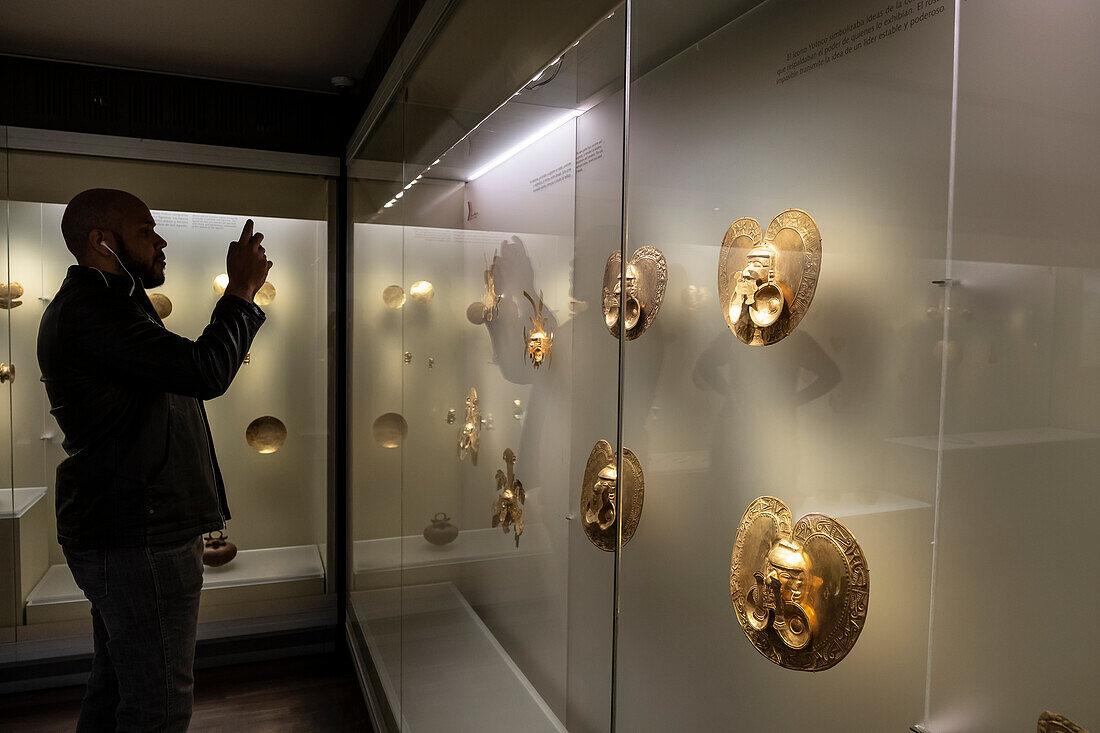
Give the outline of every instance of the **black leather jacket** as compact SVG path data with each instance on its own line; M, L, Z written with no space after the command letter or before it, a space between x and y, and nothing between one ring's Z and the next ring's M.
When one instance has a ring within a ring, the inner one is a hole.
M224 296L216 303L209 325L195 342L172 333L164 327L140 283L135 285L129 276L108 274L88 267L72 266L54 299L45 310L38 333L38 359L53 414L63 432L67 458L57 467L56 506L59 543L72 548L105 548L170 543L222 528L229 513L203 400L215 398L226 392L265 317L261 309L234 296Z

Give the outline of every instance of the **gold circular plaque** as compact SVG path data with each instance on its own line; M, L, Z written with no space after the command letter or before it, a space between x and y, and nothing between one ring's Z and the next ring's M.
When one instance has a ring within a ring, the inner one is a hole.
M213 287L214 291L219 297L223 295L229 283L229 278L227 273L221 273L213 278Z
M639 523L644 501L644 477L640 463L633 451L623 448L622 481L617 480L616 456L607 440L599 440L591 452L586 466L582 488L580 514L585 533L590 542L600 549L612 553L617 545L619 531L618 512L625 513L625 520L622 524L622 547L627 544L635 532Z
M153 293L148 296L150 301L159 317L164 320L171 314L173 307L171 300L165 295L158 293Z
M738 219L727 230L721 246L718 271L719 302L728 326L741 341L750 345L769 345L786 337L804 317L816 291L821 261L821 237L817 225L809 214L798 209L788 209L777 215L763 234L757 220L747 217Z
M254 449L261 454L270 454L276 452L285 443L287 436L287 429L281 420L271 416L263 416L251 421L246 430L246 441Z
M276 297L276 289L270 281L267 281L257 290L254 296L254 302L257 306L264 307L270 305Z
M398 413L391 412L380 415L374 422L372 426L372 433L375 440L384 448L398 448L407 435L408 427L406 420Z
M741 518L731 558L730 585L731 599L743 631L756 650L779 666L802 671L820 671L836 665L854 646L865 624L869 595L869 569L861 547L849 531L839 521L822 514L807 514L792 525L792 514L785 503L774 497L759 497L750 504Z
M406 301L406 297L403 288L398 285L390 285L385 288L382 293L382 298L386 306L391 309L400 309Z

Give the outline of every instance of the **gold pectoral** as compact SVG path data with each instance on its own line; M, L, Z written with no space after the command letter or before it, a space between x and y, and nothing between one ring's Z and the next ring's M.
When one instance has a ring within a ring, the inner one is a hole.
M476 467L480 442L480 434L482 421L478 394L475 388L471 387L465 402L465 418L458 435L458 456L460 461L470 454L472 464Z
M596 443L587 462L581 492L581 511L582 525L588 540L603 551L613 552L619 539L619 517L623 517L621 534L623 547L630 540L638 526L644 500L644 477L640 463L636 455L628 449L623 449L621 478L617 466L617 457L608 441L602 439Z
M515 545L518 549L520 537L524 530L523 507L525 500L525 491L522 484L516 477L514 471L516 457L512 449L505 449L503 459L506 465L506 471L498 469L496 473L496 485L498 494L492 505L492 527L501 526L503 532L507 533L514 529L514 537Z
M821 236L816 224L810 215L798 209L788 209L775 216L765 233L755 219L747 217L736 220L726 232L721 247L718 278L719 300L728 326L741 341L750 345L767 345L783 339L798 325L809 307L816 289L821 259Z
M779 499L762 496L751 503L740 521L731 560L730 589L734 608L747 638L759 652L781 666L802 671L820 671L835 665L852 649L864 625L869 597L869 574L866 559L857 541L840 522L822 514L808 514L792 525L790 509Z
M549 367L552 355L553 333L549 326L548 321L544 313L546 307L540 291L538 306L528 292L524 291L524 295L532 305L533 313L530 333L524 328L525 354L529 359L534 369L538 370L544 362Z
M605 269L602 300L606 326L613 336L618 337L621 325L628 341L639 337L654 321L661 306L667 283L667 262L662 252L654 246L643 246L634 253L623 273L621 252L616 251L609 256Z

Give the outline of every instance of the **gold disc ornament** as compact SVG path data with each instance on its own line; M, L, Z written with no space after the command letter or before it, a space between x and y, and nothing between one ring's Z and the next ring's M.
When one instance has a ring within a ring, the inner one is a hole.
M741 518L731 559L730 592L736 615L749 641L763 655L780 666L800 671L821 671L836 665L853 648L865 623L869 597L869 572L866 559L855 537L838 521L823 514L807 514L792 526L792 515L786 504L775 497L759 497L750 504Z
M750 345L769 345L786 337L805 316L815 293L821 264L821 237L817 225L809 214L798 209L788 209L776 215L763 235L756 219L746 217L736 220L727 230L721 246L718 270L719 302L728 326L741 341Z
M276 296L276 290L274 286L270 281L266 281L256 292L254 296L254 304L261 307L266 307L272 303Z
M403 416L394 412L390 412L380 415L372 424L372 434L376 442L385 448L396 448L400 446L408 432L408 425Z
M279 450L285 442L287 437L287 430L283 422L273 416L262 416L252 421L247 427L245 437L248 444L260 454L271 454Z
M643 246L634 253L627 265L625 276L622 275L620 251L613 252L607 260L603 282L602 299L605 324L611 334L617 338L621 327L625 328L626 339L631 340L638 338L655 320L662 304L668 277L667 260L660 250L651 246Z
M635 454L628 449L623 448L623 481L618 481L617 458L608 440L599 440L590 454L585 470L581 494L581 512L582 526L589 541L601 550L613 552L618 541L618 526L619 512L626 516L622 525L622 547L627 544L637 529L642 511L644 500L644 477L641 465Z
M158 293L151 293L148 297L155 311L162 320L166 319L171 313L173 309L172 301L165 295Z
M386 287L382 293L382 298L387 308L394 309L399 309L406 303L406 296L402 286L394 284Z

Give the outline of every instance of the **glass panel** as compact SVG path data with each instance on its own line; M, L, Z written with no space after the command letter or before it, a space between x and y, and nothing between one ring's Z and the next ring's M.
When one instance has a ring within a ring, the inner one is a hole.
M645 505L637 532L622 550L616 705L618 730L905 730L923 718L943 326L942 279L945 252L952 79L953 11L944 2L903 3L863 0L813 4L770 0L715 31L716 9L636 0L631 53L639 60L631 90L628 205L629 251L649 244L662 250L668 262L668 287L658 319L642 336L624 344L623 444L637 455L645 474ZM871 569L871 608L858 643L838 666L814 676L784 669L757 653L741 629L728 589L737 524L755 497L776 496L789 506L793 519L816 512L837 518L859 541ZM743 344L727 325L717 299L720 246L731 221L753 216L765 230L774 217L792 206L810 213L821 232L820 277L806 316L786 338L765 347ZM667 26L682 37L681 53L672 57L655 41Z
M10 660L21 615L18 516L22 507L17 505L12 476L11 390L10 383L0 384L0 649L0 661ZM10 292L6 283L10 281L9 250L9 225L10 215L7 128L0 125L0 223L0 240L2 244L2 281L0 285L0 305L9 305L0 316L0 351L4 365L10 364Z
M928 729L931 733L1031 730L1042 710L1052 710L1093 731L1100 723L1100 702L1095 693L1100 647L1081 634L1095 622L1100 580L1094 545L1100 425L1100 218L1095 202L1100 165L1100 91L1094 82L1100 54L1091 31L1100 25L1100 8L1095 3L1071 1L1035 4L969 0L960 7L956 169L946 390Z
M355 426L353 457L367 468L353 468L355 572L351 607L395 718L411 730L606 730L610 719L613 556L590 546L577 518L584 465L597 439L616 439L618 342L606 329L600 305L605 262L621 243L625 12L607 17L461 140L441 142L440 120L464 120L463 112L413 100L393 106L381 126L402 120L403 160L395 180L383 181L386 159L357 162L376 177L357 183L355 245L354 412L364 413ZM540 305L552 342L536 368L525 339L537 326ZM504 510L507 531L501 532L499 500L518 495L522 483L522 535ZM460 452L460 437L465 425L479 433L477 451ZM480 416L466 415L474 389Z
M226 533L239 552L227 565L205 568L200 639L255 633L260 629L277 630L330 623L334 597L326 597L325 549L329 546L326 479L327 419L327 184L322 178L23 152L11 154L12 170L18 173L10 203L10 276L24 286L23 304L8 311L11 327L11 358L20 368L12 392L15 491L43 497L21 518L19 550L22 590L18 612L24 659L91 651L89 606L73 580L56 539L54 488L56 467L65 457L61 434L38 376L36 346L39 319L74 261L61 235L60 223L67 201L80 190L95 185L131 189L151 207L158 233L168 241L165 285L149 291L169 330L193 339L201 333L220 294L217 276L224 272L226 244L238 237L246 218L252 217L273 263L269 289L257 298L268 316L227 395L205 403L233 518ZM259 425L275 426L267 443Z

